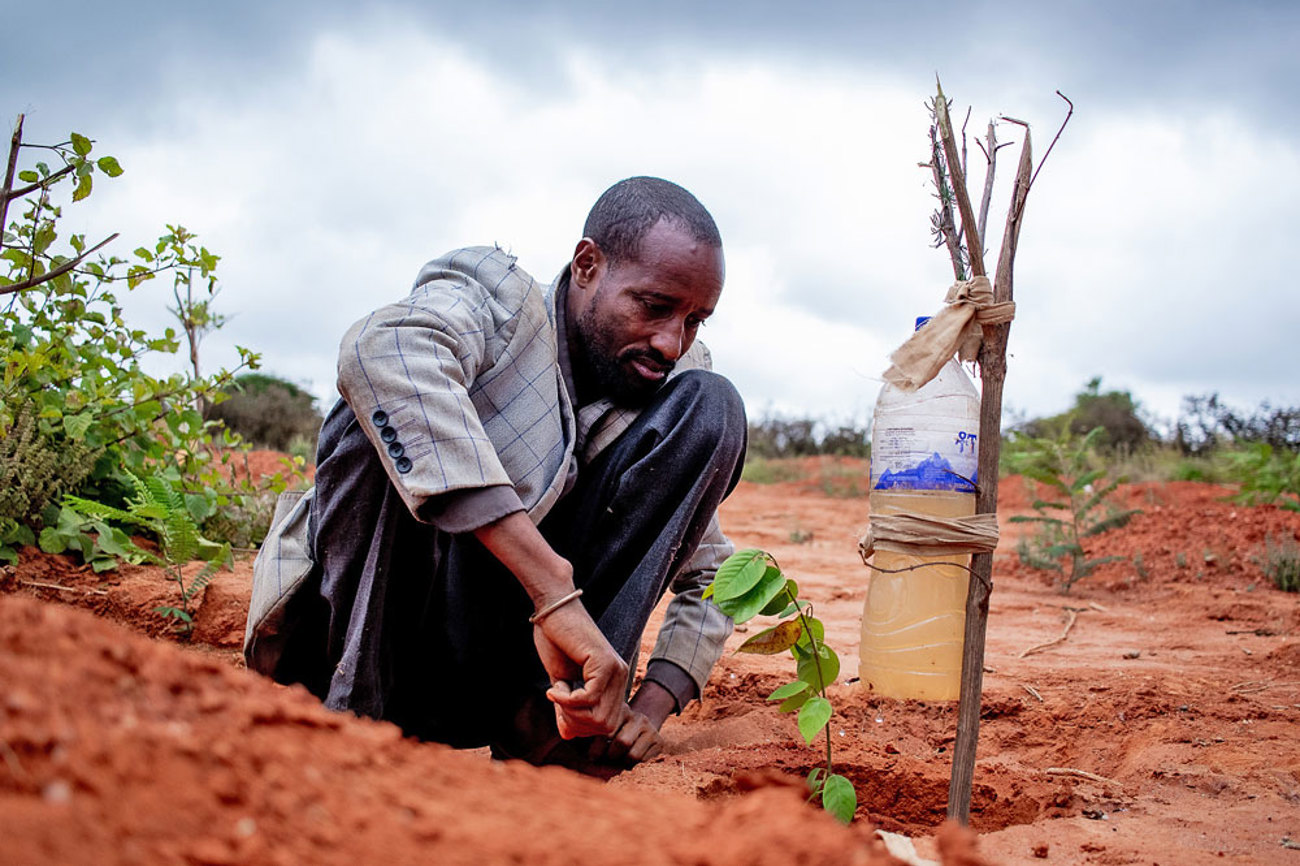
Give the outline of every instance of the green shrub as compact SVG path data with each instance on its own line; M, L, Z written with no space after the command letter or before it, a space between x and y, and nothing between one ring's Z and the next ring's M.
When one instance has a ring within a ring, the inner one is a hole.
M0 519L29 526L36 525L44 509L65 493L75 490L91 472L99 452L56 431L43 431L38 427L34 405L28 402L18 409L12 426L0 441Z
M1300 511L1300 452L1276 450L1271 444L1259 443L1230 455L1235 475L1240 482L1242 489L1236 500L1245 504L1275 504L1290 511Z
M323 420L315 405L315 398L291 382L261 373L249 373L236 377L233 389L226 400L208 410L207 417L220 420L230 429L240 434L244 439L264 448L289 452L295 443L307 459L314 459L315 441Z
M202 536L182 496L168 479L160 475L142 478L130 475L134 493L125 510L72 496L66 498L68 509L98 521L111 520L129 524L144 530L157 539L159 552L155 554L138 546L123 534L120 539L123 555L162 567L167 579L177 584L177 601L179 605L161 605L154 612L177 622L179 633L189 635L193 627L192 601L212 579L220 567L231 565L232 555L230 543L215 544ZM194 577L186 579L184 567L197 558L206 562Z
M1286 592L1300 592L1300 545L1291 537L1283 537L1275 541L1271 535L1266 537L1262 554L1253 557L1253 561L1258 564L1265 575L1279 589Z
M749 456L746 460L742 473L742 479L758 484L770 484L801 480L807 477L807 472L796 461Z
M1098 426L1080 439L1073 434L1070 425L1065 424L1056 438L1020 437L1010 459L1012 469L1047 487L1051 499L1035 499L1031 504L1037 516L1013 516L1010 521L1037 524L1038 532L1032 537L1023 538L1017 548L1021 561L1033 568L1058 572L1058 589L1067 594L1077 581L1090 575L1102 564L1125 559L1121 556L1090 557L1085 545L1086 540L1127 523L1138 510L1121 510L1107 502L1107 497L1115 490L1122 479L1107 482L1105 468L1089 468L1099 460L1094 447L1105 431Z
M72 492L110 504L123 504L133 492L130 475L161 475L175 486L196 522L257 489L249 480L231 485L217 467L222 449L247 447L237 435L202 417L199 407L219 403L236 371L257 366L257 355L239 347L239 366L204 377L179 373L158 377L144 370L158 356L176 355L181 344L173 328L154 336L128 325L115 293L120 283L130 291L164 273L172 277L174 298L198 280L214 295L216 257L181 226L170 226L153 244L136 248L132 260L94 254L117 235L89 246L84 235L70 234L61 242L62 192L75 204L90 195L96 175L116 177L123 171L113 156L90 157L95 143L74 132L66 142L50 146L21 143L21 117L16 132L19 187L0 209L5 214L0 239L0 296L10 296L0 311L0 440L7 443L0 469L6 476L5 518L31 531L59 518L59 511L42 505L62 493ZM57 164L27 163L21 157L34 153ZM17 538L17 531L5 523L1 536ZM11 542L0 542L0 557L13 550ZM58 452L58 466L49 465L51 452Z

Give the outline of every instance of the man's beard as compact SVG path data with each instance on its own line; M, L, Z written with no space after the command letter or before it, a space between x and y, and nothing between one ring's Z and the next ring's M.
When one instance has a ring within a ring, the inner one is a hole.
M657 369L663 369L670 372L675 365L652 348L630 349L617 353L604 337L604 332L595 314L595 305L591 305L579 316L575 329L578 360L599 395L613 400L616 404L632 407L644 406L666 380L649 381L629 370L626 365L633 359L642 358Z

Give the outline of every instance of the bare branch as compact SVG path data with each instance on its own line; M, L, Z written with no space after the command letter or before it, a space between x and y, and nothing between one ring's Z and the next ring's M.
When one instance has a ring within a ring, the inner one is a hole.
M1051 152L1072 116L1074 109L1072 101L1058 90L1055 93L1062 98L1069 106L1067 114L1039 164L1029 181L1029 186L1032 187L1034 181L1041 170Z
M953 267L955 280L965 279L965 263L953 216L952 198L943 164L943 153L938 141L937 122L930 127L931 149L932 162L928 165L932 170L937 193L940 203L933 219L934 225L942 240L947 246Z
M988 213L990 208L996 170L997 147L995 123L990 119L986 133L987 149L977 140L986 157L987 168L978 221L978 233L981 239L988 237L986 232Z
M113 234L79 256L38 277L33 276L22 282L8 285L0 286L0 295L15 293L31 288L54 279L72 270L80 263L89 256L117 238L120 233Z
M4 194L6 201L17 199L22 197L38 189L46 187L74 170L74 166L68 165L52 174L46 178L19 189L11 191L6 187Z
M0 251L3 251L3 232L7 223L7 212L18 156L21 144L24 115L19 114L11 139L11 144L3 186L3 194L0 198Z
M966 247L972 273L976 276L986 276L978 228L967 190L957 151L957 147L946 100L937 79L938 93L935 104L940 135L948 163L949 174L962 220L962 227L967 239Z

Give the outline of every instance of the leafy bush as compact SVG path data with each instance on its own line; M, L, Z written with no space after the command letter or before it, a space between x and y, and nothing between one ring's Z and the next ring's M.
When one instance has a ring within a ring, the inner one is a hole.
M772 414L749 421L747 454L752 458L770 459L824 454L841 456L868 457L870 452L867 427L854 424L841 424L829 429L825 423L809 417L800 418Z
M154 244L135 249L132 260L93 255L115 236L89 247L83 234L71 234L59 248L62 205L53 197L70 186L72 203L88 197L97 174L116 178L123 170L112 156L91 157L93 141L75 133L61 144L36 146L21 143L20 117L14 161L33 151L62 163L53 168L41 160L17 173L23 185L0 199L0 296L11 295L0 314L0 440L8 442L1 469L19 488L8 501L4 518L32 530L59 519L59 512L41 505L60 493L71 492L117 505L133 494L129 475L161 475L176 487L196 521L256 489L250 481L232 485L216 470L223 449L243 447L238 436L203 418L199 407L224 399L223 389L240 369L257 367L257 355L240 347L238 368L208 376L151 376L142 364L150 355L175 355L181 345L173 328L154 336L126 324L115 293L116 284L125 283L128 291L165 272L177 287L205 280L211 294L218 259L181 226L171 226ZM13 554L13 541L0 541L0 557ZM11 204L21 207L21 215L7 223ZM14 539L16 531L6 524L0 536ZM51 466L49 453L60 458Z
M1121 556L1089 557L1084 545L1085 540L1126 524L1138 510L1121 510L1105 501L1123 479L1107 481L1105 468L1090 468L1096 460L1095 444L1105 431L1098 426L1081 438L1075 437L1069 424L1064 424L1057 438L1022 437L1016 441L1010 457L1012 468L1028 478L1047 487L1053 498L1034 500L1031 504L1037 516L1012 516L1011 521L1037 524L1039 531L1033 538L1023 539L1017 550L1022 562L1035 568L1058 572L1058 589L1067 594L1076 582L1088 576L1103 564L1126 558Z
M1099 427L1105 431L1097 437L1095 445L1106 450L1122 449L1131 452L1153 441L1151 430L1140 416L1140 405L1128 391L1100 391L1101 377L1093 377L1074 398L1074 406L1066 413L1025 422L1019 431L1032 438L1052 437L1065 425L1073 435L1082 436Z
M1215 393L1196 396L1190 395L1183 398L1182 409L1175 428L1174 443L1184 454L1204 454L1212 452L1225 445L1242 445L1265 444L1276 450L1300 451L1300 407L1274 407L1266 401L1253 411L1244 411L1231 408Z
M1228 455L1234 465L1236 475L1242 486L1242 490L1237 500L1246 504L1275 504L1290 511L1300 511L1300 452L1293 453L1275 450L1274 446L1264 443L1258 443L1242 451Z
M85 443L73 440L59 431L42 431L37 424L36 411L32 402L19 407L13 423L0 443L0 520L30 526L37 524L44 509L65 493L76 489L91 472L99 452Z
M1263 572L1278 589L1287 592L1300 592L1300 546L1292 537L1285 537L1275 541L1272 536L1267 536L1262 554L1253 557L1254 562L1259 565Z
M155 554L138 546L123 534L118 543L133 560L161 566L169 580L177 584L178 605L164 605L154 610L164 617L177 620L179 632L188 635L193 629L193 613L190 603L215 575L220 567L231 565L232 555L230 543L215 544L202 536L182 497L166 478L157 475L142 479L130 474L135 493L125 510L72 496L67 497L67 504L72 511L100 521L113 520L144 529L157 539L160 553ZM196 558L205 559L205 564L192 579L186 580L184 566Z
M314 455L315 443L323 418L317 410L315 398L291 382L261 373L246 373L235 378L233 390L225 401L210 408L206 417L222 421L226 427L240 434L244 439L262 447L287 452L297 443L299 450L305 450L303 442L310 442L310 452Z

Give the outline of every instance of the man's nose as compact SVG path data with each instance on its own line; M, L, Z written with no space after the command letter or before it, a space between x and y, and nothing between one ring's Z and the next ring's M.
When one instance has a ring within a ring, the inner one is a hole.
M674 363L680 358L684 351L684 337L685 331L683 323L674 320L657 329L650 339L650 345L666 360Z

